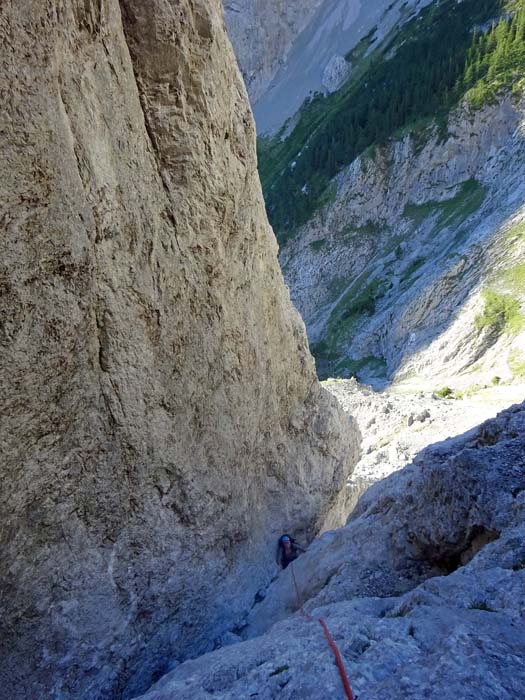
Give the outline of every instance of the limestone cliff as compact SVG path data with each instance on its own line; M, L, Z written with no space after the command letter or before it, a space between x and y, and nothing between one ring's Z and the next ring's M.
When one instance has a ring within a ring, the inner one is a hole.
M171 660L197 654L234 623L269 578L275 535L288 528L310 538L324 519L356 456L357 433L317 384L302 323L292 307L276 259L276 244L265 216L256 168L254 127L245 91L225 34L219 0L46 0L29 0L23 4L7 1L0 6L0 83L3 107L0 119L2 260L0 268L2 445L1 532L1 684L4 697L67 700L129 698L147 688Z
M305 320L321 372L335 376L356 374L365 381L415 380L435 389L450 381L463 390L494 378L511 381L525 378L525 298L523 284L525 249L523 201L525 156L523 101L503 94L496 102L474 110L464 103L451 113L445 128L430 127L423 133L415 131L360 156L334 179L334 199L286 244L280 258L294 300ZM492 303L509 306L509 311L498 309L499 319L489 318L485 308Z
M286 61L287 56L296 38L306 26L323 0L264 0L224 0L225 15L229 34L252 102L256 102L266 91L279 69Z

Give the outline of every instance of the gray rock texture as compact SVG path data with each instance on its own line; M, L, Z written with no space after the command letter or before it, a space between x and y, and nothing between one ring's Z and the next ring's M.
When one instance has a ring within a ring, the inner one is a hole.
M186 663L160 681L142 700L208 700L235 700L242 698L317 700L322 697L344 697L336 665L320 626L297 613L300 600L312 617L324 617L342 655L354 691L360 700L384 700L385 696L414 700L444 698L521 700L525 682L525 405L515 406L457 440L439 443L422 452L413 464L369 489L345 528L324 534L293 565L299 591L295 593L290 566L275 581L264 600L253 610L244 634L254 638Z
M0 217L4 253L0 264L1 424L0 560L1 696L12 699L103 700L132 697L145 690L173 662L203 651L211 640L233 626L271 576L274 537L291 527L308 541L324 521L357 456L357 431L317 383L302 323L291 304L276 259L277 246L265 215L255 163L255 132L245 90L226 36L219 0L183 0L30 0L0 4L0 154Z
M359 157L335 178L336 200L319 213L281 250L281 262L293 299L304 318L311 342L327 341L332 359L323 370L324 376L348 376L355 373L356 362L366 365L368 357L375 369L362 368L357 378L372 384L379 363L384 379L424 381L427 389L437 389L452 380L462 389L496 377L512 382L525 359L525 336L517 326L513 334L483 331L475 324L484 307L483 293L487 288L515 297L525 315L525 295L520 276L525 259L524 211L525 191L525 144L522 100L503 96L498 102L473 111L465 103L451 114L446 130L430 129L425 134L409 135ZM359 297L366 299L368 311L344 326L346 308Z
M444 398L434 393L415 390L401 384L380 392L373 391L370 387L359 384L355 379L326 380L323 384L338 400L345 411L355 419L363 436L361 457L348 481L346 492L347 498L340 500L341 511L332 513L332 528L339 527L356 505L360 497L371 485L408 465L423 450L430 445L454 438L461 440L462 435L516 403L522 401L525 394L525 384L515 383L511 385L500 384L481 387L473 394L457 394Z
M350 66L343 56L337 55L333 55L327 64L323 72L322 83L328 92L334 92L344 83L350 71Z
M266 92L279 69L286 61L289 52L296 38L307 26L318 7L322 4L324 0L223 0L224 7L229 36L234 47L250 98L254 103Z

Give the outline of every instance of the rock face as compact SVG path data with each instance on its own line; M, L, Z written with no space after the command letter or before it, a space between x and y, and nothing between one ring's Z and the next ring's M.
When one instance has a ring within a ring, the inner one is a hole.
M515 324L514 333L496 333L494 328L479 329L476 319L483 313L484 292L488 289L511 296L524 314L525 300L521 279L525 250L523 203L525 199L524 175L525 153L523 103L504 96L499 102L474 111L464 104L451 114L445 133L435 128L422 135L409 135L359 157L335 178L336 199L308 223L281 251L281 263L294 300L305 320L311 342L325 343L318 353L318 365L326 376L348 376L356 373L362 381L418 378L438 385L476 366L484 382L496 376L509 381L523 373L515 368L525 366L525 336L518 333L523 324ZM464 377L463 388L480 380L471 373Z
M300 595L295 592L290 567L276 579L264 600L253 609L244 636L263 635L183 664L143 696L143 700L195 700L248 698L303 700L344 696L339 675L320 625L294 613L301 597L309 614L324 617L342 655L355 694L362 700L378 700L395 695L407 700L445 697L520 700L525 682L525 405L514 407L462 437L437 444L421 453L414 463L370 489L344 529L324 534L293 566Z
M245 91L226 37L219 0L120 0L29 0L23 4L7 2L0 9L0 82L3 106L0 120L2 256L0 275L1 411L1 681L4 697L67 700L128 698L144 691L171 661L198 653L239 618L271 573L274 537L287 528L309 539L323 522L357 455L357 432L317 383L302 323L292 307L278 267L275 242L265 216L256 169L254 128Z
M338 55L334 55L327 64L323 73L322 83L328 92L336 91L344 82L348 75L350 70L350 66L343 56Z
M238 59L250 98L255 103L265 93L275 75L286 59L294 41L306 26L323 0L224 0L224 8L228 31Z
M341 513L332 512L334 528L345 518L345 514L352 512L361 496L371 485L408 465L424 449L428 446L465 433L521 400L525 394L524 383L490 385L479 389L471 394L453 394L445 398L435 393L411 390L408 384L395 385L381 392L377 392L353 379L335 379L324 382L324 386L336 397L345 411L355 419L363 437L361 458L355 467L347 484L346 499L341 498Z

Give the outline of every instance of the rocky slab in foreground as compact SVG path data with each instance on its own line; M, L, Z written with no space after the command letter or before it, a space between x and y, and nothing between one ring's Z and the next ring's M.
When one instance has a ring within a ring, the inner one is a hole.
M454 698L462 700L522 700L525 678L525 404L508 410L459 441L437 444L421 454L417 462L372 487L363 498L346 528L325 534L294 565L301 595L310 614L325 617L343 656L354 690L361 700L384 700L385 696L410 700ZM344 696L338 673L320 626L295 613L298 604L294 589L289 568L272 584L264 601L255 607L243 634L256 637L180 665L140 700L236 700L240 698L304 700Z

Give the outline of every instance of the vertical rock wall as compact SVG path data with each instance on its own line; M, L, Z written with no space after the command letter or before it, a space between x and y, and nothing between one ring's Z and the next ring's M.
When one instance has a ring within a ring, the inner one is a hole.
M302 324L291 304L276 261L276 244L265 217L255 161L255 133L246 95L225 35L219 0L5 0L0 7L0 155L0 221L4 251L0 263L0 392L1 400L0 579L0 685L5 698L88 699L130 698L149 686L171 659L195 655L232 624L271 575L274 537L284 528L311 537L327 513L357 454L357 435L317 383Z

